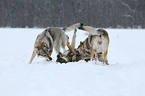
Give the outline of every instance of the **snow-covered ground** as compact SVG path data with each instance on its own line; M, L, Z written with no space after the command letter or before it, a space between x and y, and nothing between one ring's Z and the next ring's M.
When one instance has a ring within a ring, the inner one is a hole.
M33 61L32 64L28 64L29 61L32 54L34 43L37 35L45 29L41 29L35 28L36 29L6 28L0 28L0 88L0 96L145 96L145 29L105 29L108 31L110 38L110 42L109 49L108 58L110 65L108 66L104 66L99 61L96 65L94 61L87 62L81 61L74 63L61 64L55 62L56 58L56 54L54 50L52 57L54 61L50 62L45 61L45 59L36 57ZM77 36L77 40L76 45L78 45L80 40L84 40L86 37L86 33L82 31L78 31ZM73 32L66 33L70 36Z

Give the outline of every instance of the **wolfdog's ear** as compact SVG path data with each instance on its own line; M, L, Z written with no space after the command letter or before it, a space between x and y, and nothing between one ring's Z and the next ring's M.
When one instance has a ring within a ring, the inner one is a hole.
M80 26L83 26L85 24L81 23L80 22Z

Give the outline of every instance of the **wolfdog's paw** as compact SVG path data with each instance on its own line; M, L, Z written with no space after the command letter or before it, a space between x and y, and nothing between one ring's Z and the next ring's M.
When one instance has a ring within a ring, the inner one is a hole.
M51 56L48 60L47 58L46 61L52 61L52 60Z

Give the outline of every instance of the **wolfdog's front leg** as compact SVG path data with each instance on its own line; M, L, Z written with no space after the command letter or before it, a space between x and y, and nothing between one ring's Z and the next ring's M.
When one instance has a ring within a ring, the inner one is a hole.
M93 59L94 51L92 47L91 50L91 56L90 60L92 61Z
M31 58L29 62L29 64L31 64L33 60L36 55L36 53L35 48L32 54Z
M103 65L105 62L108 66L109 65L108 61L106 61L107 56L108 52L108 50L106 50L103 54Z

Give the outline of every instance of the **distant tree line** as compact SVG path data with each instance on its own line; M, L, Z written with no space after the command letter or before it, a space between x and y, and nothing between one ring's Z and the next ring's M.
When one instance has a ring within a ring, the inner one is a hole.
M60 27L64 27L68 25L70 25L74 23L81 22L85 24L86 25L88 25L96 27L104 27L102 28L111 27L115 28L118 27L128 28L127 27L133 28L137 28L139 25L141 28L145 28L145 0L0 0L0 27L42 27L42 28L50 26Z

